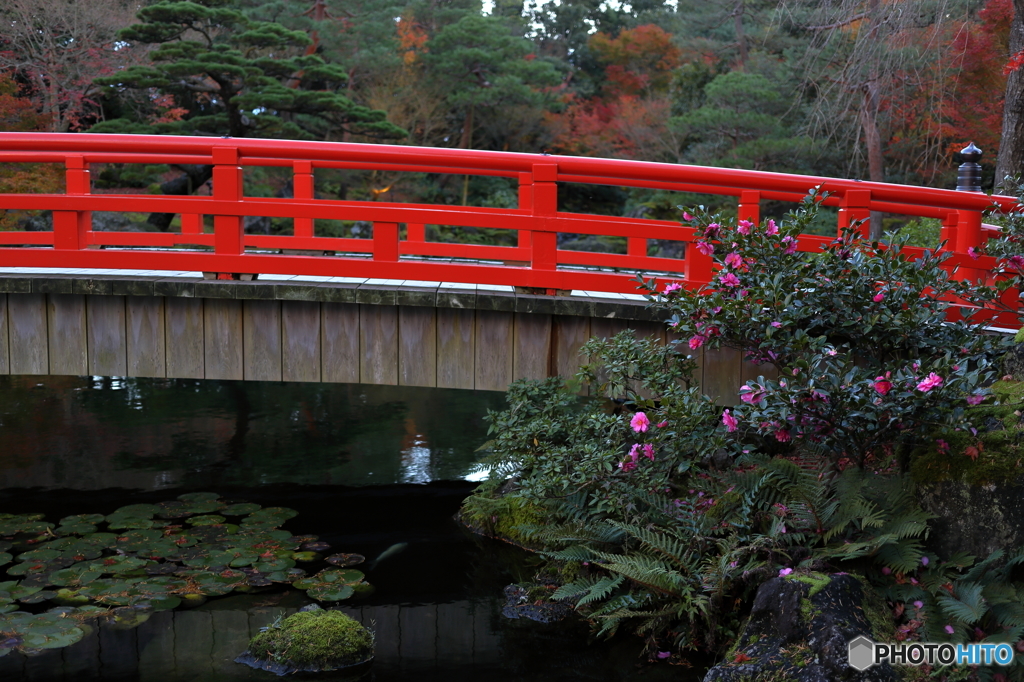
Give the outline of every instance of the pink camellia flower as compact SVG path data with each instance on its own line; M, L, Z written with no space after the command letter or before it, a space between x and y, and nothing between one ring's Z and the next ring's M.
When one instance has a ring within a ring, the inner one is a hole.
M657 653L657 658L662 659L663 659L667 658L671 656L671 652L667 651L660 651L658 652Z
M1024 257L1017 255L1009 257L1008 261L1013 267L1019 270L1024 269Z
M773 219L769 219L766 224L766 235L774 235L778 233L778 227Z
M691 221L695 218L687 212L684 211L682 215L684 221Z
M837 355L838 351L834 348L830 348L826 350L826 354L830 356L834 356Z
M749 235L752 227L753 227L753 223L747 220L739 220L738 223L737 232L744 235Z
M711 256L714 252L714 246L708 242L702 241L698 241L694 243L696 248L703 256Z
M730 409L725 409L722 416L722 422L726 427L728 432L735 432L738 428L738 420L731 413Z
M704 230L704 234L705 238L710 239L717 239L720 235L721 230L721 226L717 223L710 223Z
M955 628L951 625L946 625L944 628L947 633L951 635L955 633Z
M778 321L774 321L769 324L774 328L780 328L782 327L782 323Z
M889 567L882 567L881 571L883 575L890 575L892 571Z
M735 269L740 268L743 264L743 258L735 251L730 253L725 257L724 261L726 265Z
M653 445L649 443L645 443L642 448L643 452L643 456L649 459L650 461L654 461L655 457L655 454Z
M636 461L632 460L627 460L619 463L619 469L624 473L628 473L636 469L637 465Z
M943 383L943 379L933 371L924 379L917 384L917 389L923 392L927 392L939 386Z
M706 340L706 337L698 334L692 337L688 342L688 344L691 350L695 350L702 346Z
M665 286L664 294L669 294L682 288L681 284L677 282L673 282Z
M650 421L644 412L635 413L630 422L631 428L636 432L646 432L650 425Z
M778 429L774 432L774 436L778 442L783 443L791 441L791 436L788 430L784 429Z
M927 566L929 563L929 558L926 556L922 556L921 561L922 566Z
M786 527L784 524L781 524L779 528L779 532L783 534L784 534L787 532Z
M976 260L981 256L980 252L973 247L969 247L967 250L968 254L971 258Z
M937 448L940 453L949 453L949 444L945 440L941 439L936 439Z
M885 297L885 293L881 291L880 290L872 299L875 303L883 301Z
M731 272L727 273L720 278L720 282L725 286L731 287L735 287L740 285L740 281L738 277Z
M922 609L924 605L923 601L918 600L913 602L913 604L918 610Z
M656 426L659 428L663 428L667 426L668 424L668 420L657 423Z
M792 573L794 569L790 568L784 568L779 570L779 577L783 577L788 575Z
M787 245L784 251L785 254L790 255L796 252L797 248L798 241L791 236L786 236L782 238L782 243Z
M967 396L966 400L969 405L977 405L984 401L985 397L984 395L975 395Z
M888 394L893 387L892 383L882 376L876 377L874 385L874 389L878 394L883 396Z

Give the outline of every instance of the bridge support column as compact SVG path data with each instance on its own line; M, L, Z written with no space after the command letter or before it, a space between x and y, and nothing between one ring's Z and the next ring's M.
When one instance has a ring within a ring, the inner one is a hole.
M62 211L54 210L53 214L54 248L62 250L79 250L87 247L87 233L91 228L91 211ZM71 195L87 195L91 193L91 185L89 168L82 155L75 155L66 157L66 194Z

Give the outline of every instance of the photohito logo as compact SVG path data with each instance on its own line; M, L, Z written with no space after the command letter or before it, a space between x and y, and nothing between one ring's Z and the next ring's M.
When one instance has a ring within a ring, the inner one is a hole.
M883 644L874 642L865 636L859 636L848 643L848 661L850 666L860 672L872 666L886 662L893 664L918 665L925 664L946 666L951 665L1010 665L1014 657L1014 648L1008 643L974 643L964 644L915 642L911 643Z

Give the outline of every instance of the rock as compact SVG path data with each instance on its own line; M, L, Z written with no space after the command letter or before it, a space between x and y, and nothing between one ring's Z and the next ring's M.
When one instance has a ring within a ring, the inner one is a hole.
M936 517L929 523L931 530L928 546L938 554L947 557L959 552L965 552L981 559L999 549L1010 551L1024 543L1024 475L1003 482L974 485L964 481L950 480L918 485L918 497L923 508Z
M520 585L512 584L505 587L506 604L502 610L502 616L511 619L523 618L543 623L550 623L559 621L564 619L573 613L573 609L568 605L564 603L548 601L530 601L528 591Z
M299 612L265 628L250 641L248 650L235 660L251 667L282 675L305 672L344 671L348 680L366 673L373 659L374 641L372 633L352 618L339 611L305 607Z
M893 682L898 678L888 664L871 667L860 673L848 665L848 642L861 635L872 637L871 627L862 609L863 593L859 581L851 575L794 574L769 580L758 589L750 616L733 651L727 655L727 659L710 669L703 682L738 682L742 680L783 679L801 682Z
M1024 344L1015 338L1016 343L1005 353L1002 360L1003 374L1012 376L1013 380L1020 381L1024 380Z

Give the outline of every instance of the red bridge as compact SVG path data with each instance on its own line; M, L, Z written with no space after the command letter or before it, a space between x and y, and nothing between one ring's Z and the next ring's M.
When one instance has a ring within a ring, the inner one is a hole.
M940 219L952 256L946 263L964 276L982 275L996 265L992 257L970 258L968 248L981 246L995 232L982 224L982 211L995 202L1008 209L1017 203L1011 198L977 193L819 177L619 160L401 146L228 138L31 133L0 133L0 162L44 162L64 165L66 176L65 194L0 194L0 209L53 210L53 231L0 231L0 245L14 247L0 249L0 267L139 269L200 271L222 279L261 274L363 277L505 285L546 291L577 290L636 293L634 276L638 271L663 281L681 279L694 288L711 280L712 259L688 248L681 259L648 257L648 239L691 242L695 230L670 221L559 212L558 182L647 188L737 197L739 218L758 222L761 200L797 202L814 186L832 194L824 204L839 207L838 228L869 217L871 211ZM519 182L518 209L380 202L324 200L314 198L313 173L318 168L367 169L508 177ZM89 167L105 163L214 165L211 196L93 194ZM181 232L93 232L91 211L181 214ZM518 235L517 246L490 246L426 241L426 224L514 230ZM292 169L293 198L246 197L243 193L243 172L258 165ZM558 249L557 233L624 237L628 246L626 255ZM318 237L313 228L316 218L372 222L372 239ZM293 236L245 235L245 216L293 218ZM800 238L800 250L817 251L829 238L809 235ZM203 216L213 216L213 233L205 233ZM288 255L288 251L315 251L337 255ZM1016 327L1018 322L1007 314L998 324Z

